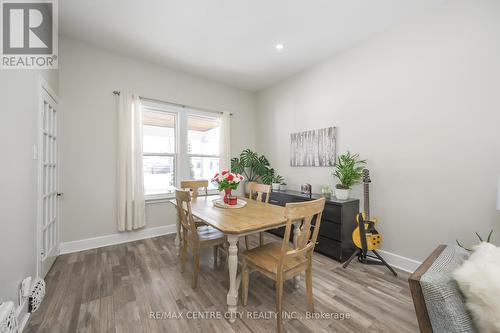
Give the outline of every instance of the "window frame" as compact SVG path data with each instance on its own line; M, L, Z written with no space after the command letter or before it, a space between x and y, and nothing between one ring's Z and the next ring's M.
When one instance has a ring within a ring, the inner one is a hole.
M142 153L143 158L146 156L173 156L174 160L174 183L176 187L180 187L180 183L181 179L188 179L190 170L189 162L192 157L199 157L218 158L220 164L220 150L218 155L204 154L194 154L188 153L188 135L187 120L190 115L195 116L215 119L219 119L219 127L221 116L220 112L213 112L197 110L193 108L185 107L158 101L154 101L146 99L141 99L141 103L142 111L146 110L148 111L172 114L175 118L174 125L174 134L175 138L174 153ZM169 200L175 198L175 193L164 193L147 195L144 193L146 202ZM218 194L218 189L208 190L209 194ZM219 140L223 138L221 136Z

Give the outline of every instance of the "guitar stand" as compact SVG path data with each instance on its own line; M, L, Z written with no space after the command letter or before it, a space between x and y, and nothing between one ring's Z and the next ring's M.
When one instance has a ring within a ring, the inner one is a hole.
M391 271L394 276L397 276L397 274L394 270L380 255L376 250L372 250L372 251L375 255L376 256L372 256L366 253L363 254L363 250L359 249L356 249L355 251L347 261L343 264L343 268L347 268L347 267L355 257L358 257L358 261L364 264L373 265L384 265Z
M365 223L361 216L359 226L360 230L360 234L362 249L357 248L347 261L343 264L343 268L347 268L347 267L356 256L360 262L364 264L375 265L384 265L391 271L394 276L397 276L397 274L394 270L383 258L375 249L370 251L376 256L368 255L366 237Z

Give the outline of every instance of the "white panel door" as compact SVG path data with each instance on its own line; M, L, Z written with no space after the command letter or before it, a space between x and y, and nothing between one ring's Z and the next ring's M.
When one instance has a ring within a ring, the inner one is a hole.
M40 257L40 268L38 272L41 277L45 277L59 253L59 209L58 176L59 172L58 145L58 114L56 101L42 84L40 95L40 115L39 158L40 163L39 182L39 207L38 246Z

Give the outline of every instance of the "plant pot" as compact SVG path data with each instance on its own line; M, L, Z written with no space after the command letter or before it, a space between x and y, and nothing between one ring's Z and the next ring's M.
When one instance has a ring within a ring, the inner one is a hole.
M342 200L347 200L349 197L350 193L350 189L343 189L335 188L335 195L337 199Z
M272 190L275 191L279 191L280 189L280 183L272 183Z
M286 191L287 185L285 184L280 184L279 189L279 191Z
M251 182L245 180L244 183L244 187L243 185L244 191L244 195L245 197L249 195L250 191L250 184Z

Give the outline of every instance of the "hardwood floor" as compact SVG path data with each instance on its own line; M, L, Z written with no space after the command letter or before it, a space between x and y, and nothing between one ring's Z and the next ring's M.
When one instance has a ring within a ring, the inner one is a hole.
M165 236L60 256L46 277L47 295L39 311L32 315L24 332L66 333L71 332L231 332L274 332L276 328L274 313L275 305L275 293L272 281L256 273L251 273L248 306L243 308L240 301L237 307L243 317L231 325L227 319L186 319L187 315L223 316L226 310L226 297L229 281L225 260L219 260L217 269L213 268L212 251L207 251L201 256L198 288L194 291L190 286L192 273L189 265L184 274L179 271L180 260L175 254L174 235ZM315 253L313 259L313 289L316 314L347 313L351 318L342 320L305 318L307 309L304 278L299 289L295 289L291 280L285 283L283 306L290 318L284 320L286 332L419 332L407 281L408 275L401 271L396 278L384 267L362 265L354 261L346 270L336 261ZM266 243L276 239L266 233ZM258 236L252 236L251 243L258 244ZM151 318L151 312L158 312L155 318ZM175 315L184 317L175 319Z

